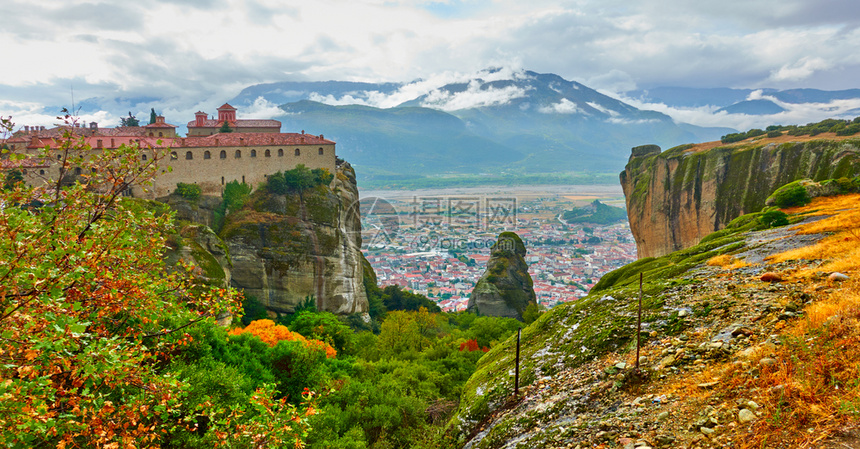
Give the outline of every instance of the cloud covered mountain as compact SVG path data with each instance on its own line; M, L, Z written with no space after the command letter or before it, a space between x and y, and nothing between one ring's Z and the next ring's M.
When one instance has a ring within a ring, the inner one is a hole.
M666 114L639 109L575 82L552 74L494 69L481 72L473 77L452 76L397 85L341 82L299 83L284 82L248 87L230 102L235 106L255 108L262 103L287 102L280 105L281 113L273 116L283 122L285 129L303 129L313 133L321 133L338 142L339 153L360 168L401 173L421 174L451 172L494 173L507 169L525 172L582 171L616 172L624 167L631 147L647 143L668 147L683 143L716 139L732 130L680 125Z
M629 91L618 97L639 109L649 109L662 112L682 122L703 126L725 126L743 131L753 128L764 128L770 125L806 124L829 118L852 119L860 114L860 89L852 89L832 91L800 88L782 90L768 89L693 88L685 87L659 87L650 89Z

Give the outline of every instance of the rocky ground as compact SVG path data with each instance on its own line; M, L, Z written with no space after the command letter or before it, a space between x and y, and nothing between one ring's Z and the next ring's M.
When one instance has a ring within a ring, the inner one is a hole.
M737 268L704 265L683 275L678 285L663 291L664 309L669 309L668 319L648 323L643 329L638 371L636 367L635 344L591 362L541 379L522 391L483 422L464 448L500 447L509 448L698 448L743 447L762 420L774 418L756 402L763 392L753 390L737 379L757 377L763 371L775 369L783 332L795 320L802 319L804 306L841 287L841 282L830 280L824 271L811 279L787 281L801 263L794 261L771 265L764 260L764 255L812 243L817 237L796 235L787 228L749 233L747 243L751 249L735 256L751 265L739 263ZM859 430L847 427L807 447L845 448L860 447ZM492 434L518 435L503 441L491 441ZM499 424L517 427L503 432L491 432ZM794 447L782 442L774 442L763 447Z

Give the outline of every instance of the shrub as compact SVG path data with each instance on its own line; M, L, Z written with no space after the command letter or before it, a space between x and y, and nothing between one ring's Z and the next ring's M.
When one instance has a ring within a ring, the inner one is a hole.
M807 204L811 201L811 198L805 187L799 184L795 184L782 187L774 193L774 204L779 208L786 208L800 206Z
M276 325L272 320L264 319L254 321L244 328L235 328L228 333L231 335L240 335L244 333L249 333L256 336L261 340L271 346L275 347L279 341L297 341L309 348L318 350L322 350L326 357L331 358L336 357L336 351L328 344L318 340L313 339L309 340L297 332L293 332L284 326Z
M337 316L330 312L321 312L303 311L294 318L290 326L291 330L299 333L306 337L326 342L335 348L338 353L345 354L352 354L355 352L354 347L354 334L352 329L346 324L340 321Z
M770 210L762 213L759 219L763 224L769 227L776 227L788 225L789 223L787 214L781 211L777 210Z
M782 131L778 130L770 130L772 131L768 131L767 136L768 138L772 138L779 137L782 135Z
M291 192L301 192L307 189L322 185L328 185L335 177L326 168L308 169L304 164L298 164L294 169L283 172L278 172L270 176L266 184L267 190L275 194L285 194Z
M857 134L860 130L860 123L853 123L835 132L839 136L845 136Z
M190 201L194 201L199 199L202 191L199 185L195 184L183 183L181 182L177 184L175 192L182 197Z

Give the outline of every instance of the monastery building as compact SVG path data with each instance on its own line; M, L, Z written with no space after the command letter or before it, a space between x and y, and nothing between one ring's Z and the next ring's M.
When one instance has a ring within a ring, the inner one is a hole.
M170 155L160 162L159 174L151 186L132 186L128 194L135 197L154 198L165 196L175 190L177 183L194 183L200 186L203 194L220 195L225 184L232 181L244 182L255 188L271 174L292 169L301 163L310 169L325 168L334 174L336 163L335 142L316 135L302 133L280 133L281 123L276 120L236 119L236 108L224 103L218 110L218 119L208 118L206 112L197 112L195 120L188 122L188 137L177 137L176 126L165 122L164 117L158 116L154 123L139 127L99 128L95 122L85 126L51 128L26 126L4 142L12 152L35 154L44 147L59 148L59 140L67 130L82 138L95 151L106 148L116 148L121 145L138 145L141 161L151 160L156 151L170 148ZM41 160L28 159L17 165L29 183L50 181L59 175L59 167L55 162L63 157L58 151L55 159ZM8 161L3 161L2 169L12 168ZM225 124L232 132L220 132Z

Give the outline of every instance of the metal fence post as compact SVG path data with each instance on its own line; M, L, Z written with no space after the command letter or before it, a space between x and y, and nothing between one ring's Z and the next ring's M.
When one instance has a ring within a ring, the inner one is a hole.
M520 354L520 350L521 332L522 328L520 327L517 334L516 356L515 369L515 397L519 397L519 376Z

